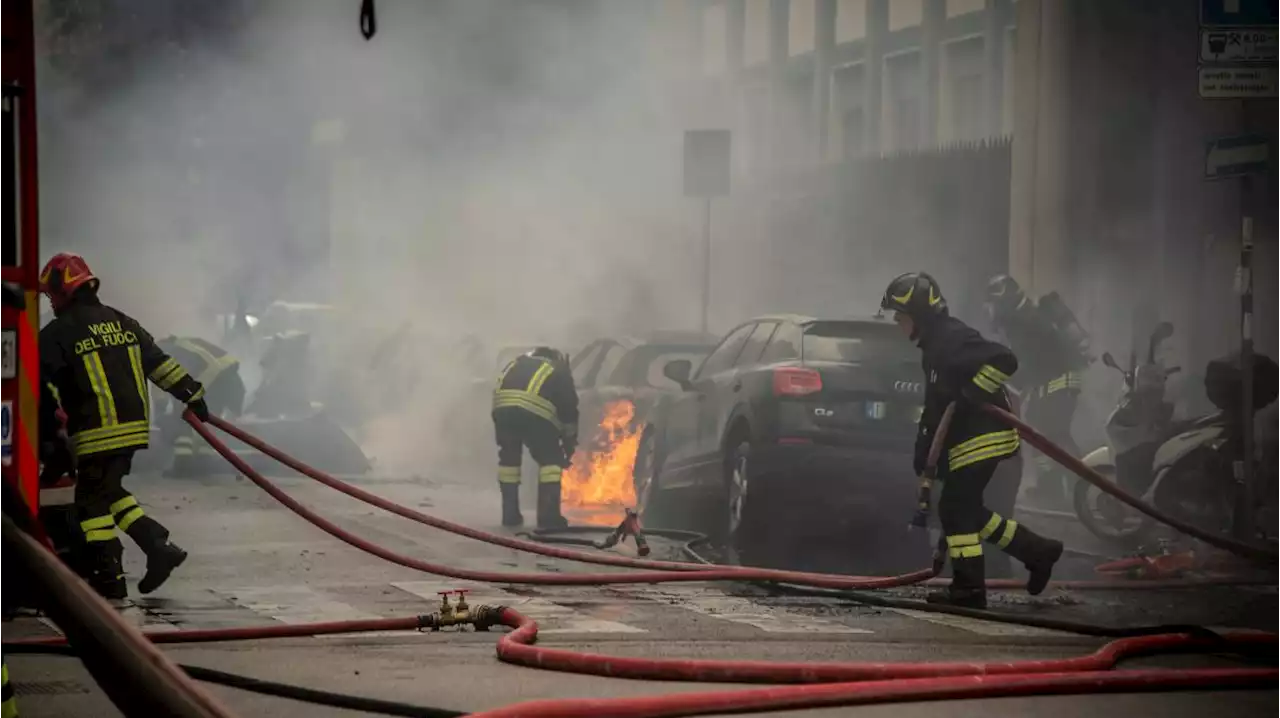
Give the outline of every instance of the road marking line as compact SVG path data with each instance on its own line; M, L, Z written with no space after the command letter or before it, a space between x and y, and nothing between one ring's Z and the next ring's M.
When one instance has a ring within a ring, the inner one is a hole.
M661 589L625 588L617 591L661 603L666 603L706 616L741 624L749 625L770 633L873 634L873 631L818 617L803 616L759 604L749 599L731 596L711 589L687 587L665 587Z
M985 636L1051 636L1074 635L1066 632L1019 625L993 622L953 615L898 608L885 608L889 611L912 618Z
M377 619L382 617L358 609L348 604L337 601L305 585L290 586L246 587L214 592L239 607L247 609L287 624L296 624ZM358 637L402 637L416 634L409 631L368 631L361 632L318 635L316 639L336 639Z
M467 595L467 601L472 607L486 604L507 606L538 622L540 634L593 633L647 633L644 629L616 621L594 618L575 609L555 603L547 599L519 596L509 593L494 585L462 582L447 583L429 581L395 582L390 585L428 601L432 611L438 610L440 600L439 591L462 588L471 591Z

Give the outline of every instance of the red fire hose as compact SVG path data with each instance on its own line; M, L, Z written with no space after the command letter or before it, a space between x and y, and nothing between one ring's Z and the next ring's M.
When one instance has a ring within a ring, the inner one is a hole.
M483 531L427 514L391 501L336 478L299 460L219 417L211 416L209 423L240 441L306 476L353 498L418 523L490 544L550 557L602 565L668 571L695 571L706 575L708 564L650 560L610 554L572 550ZM1209 585L1226 585L1255 582L1255 579L1204 578L1172 581L1130 580L1059 581L1050 584L1055 587L1079 590L1109 590L1139 588L1185 588ZM829 574L734 567L723 567L715 570L733 572L737 580L764 580L816 586L819 581L824 588L832 581L840 581L843 588L851 588L849 581L884 581L877 577L853 577ZM264 482L260 474L243 468L216 444L217 439L192 416L186 419L220 453L265 490L279 498ZM1023 583L1010 579L997 579L986 582L991 588L1021 588ZM894 578L903 579L903 583L881 584L882 587L915 583L922 574L932 575L932 571L921 571ZM931 579L928 585L948 585L950 579ZM509 583L524 583L513 576L505 581ZM794 582L791 577L804 577ZM613 577L626 574L607 574Z
M473 714L469 718L653 718L892 703L1003 697L1144 692L1177 690L1274 689L1279 673L1276 669L1232 668L1180 670L1130 670L1119 672L1100 672L964 676L779 687L737 691L725 691L607 699L579 699L531 701Z
M396 553L347 531L302 505L251 467L220 440L206 426L187 411L184 417L196 432L240 472L288 508L327 533L357 548L391 562L428 573L459 579L493 583L540 585L594 585L708 581L781 581L814 587L856 589L893 587L918 583L932 576L933 570L925 569L900 576L886 577L855 577L745 568L727 568L707 570L563 574L524 574L473 570L426 562Z
M650 680L741 683L824 683L987 674L1057 673L1109 670L1121 661L1132 656L1175 652L1222 651L1269 648L1273 655L1277 640L1276 634L1241 632L1212 637L1183 634L1167 634L1119 639L1106 644L1092 654L1068 659L998 662L883 663L875 662L837 663L801 663L719 660L634 658L580 652L534 645L537 638L537 623L507 607L498 618L502 623L515 629L501 638L497 645L498 657L505 662L537 668L618 678Z
M1183 533L1216 547L1243 557L1274 563L1280 558L1280 553L1275 549L1243 543L1202 529L1168 514L1125 491L1079 459L1059 447L1013 414L995 406L984 404L984 409L997 418L1018 430L1020 436L1033 446L1086 481L1125 504Z

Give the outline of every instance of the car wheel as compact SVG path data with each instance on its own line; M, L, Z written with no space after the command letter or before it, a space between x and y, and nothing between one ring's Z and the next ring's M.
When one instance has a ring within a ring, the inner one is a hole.
M764 505L761 499L761 492L750 462L750 444L742 440L726 456L723 500L722 504L721 537L734 558L731 562L738 563L755 558L761 547L758 515L760 506Z

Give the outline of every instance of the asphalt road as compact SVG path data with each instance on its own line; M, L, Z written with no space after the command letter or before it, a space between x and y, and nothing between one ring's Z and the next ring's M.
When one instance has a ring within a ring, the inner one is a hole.
M129 482L146 509L167 524L192 557L157 594L136 599L123 612L146 630L176 630L414 615L436 611L440 589L471 588L470 603L505 603L538 620L542 644L622 655L812 661L1016 660L1065 657L1092 651L1101 641L1058 632L909 611L872 608L830 599L773 595L741 584L678 584L597 588L520 587L471 584L418 573L362 554L295 517L247 481L223 477L179 481L137 477ZM723 685L637 682L557 673L501 664L492 653L495 634L447 631L436 633L383 634L164 647L177 661L317 688L470 711L540 698L621 696L731 688ZM1017 592L992 594L995 605L1039 615L1117 624L1188 621L1276 630L1276 590L1270 588L1096 593L1052 591L1033 599ZM1276 691L987 700L819 710L807 714L913 717L1014 715L1077 716L1096 711L1133 716L1271 716L1277 713ZM518 553L431 530L358 503L302 478L279 480L294 495L363 537L425 560L480 569L563 572L601 569ZM120 715L73 659L21 655L7 658L23 718ZM499 504L495 486L367 479L366 488L405 504L484 529L495 530ZM210 686L239 715L299 717L362 715ZM4 624L4 638L52 633L52 627L32 617ZM1182 657L1145 660L1133 664L1204 665L1208 659ZM126 565L132 582L142 575L142 557L129 545ZM1068 524L1045 529L1083 542Z

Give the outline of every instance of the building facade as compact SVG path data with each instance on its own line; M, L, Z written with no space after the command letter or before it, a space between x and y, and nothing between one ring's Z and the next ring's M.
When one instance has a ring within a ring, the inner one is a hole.
M1015 0L694 0L675 7L668 15L686 39L686 51L673 68L695 124L714 124L735 129L735 166L741 177L757 177L771 170L909 151L1009 134L1013 125L1013 73L1016 51Z

